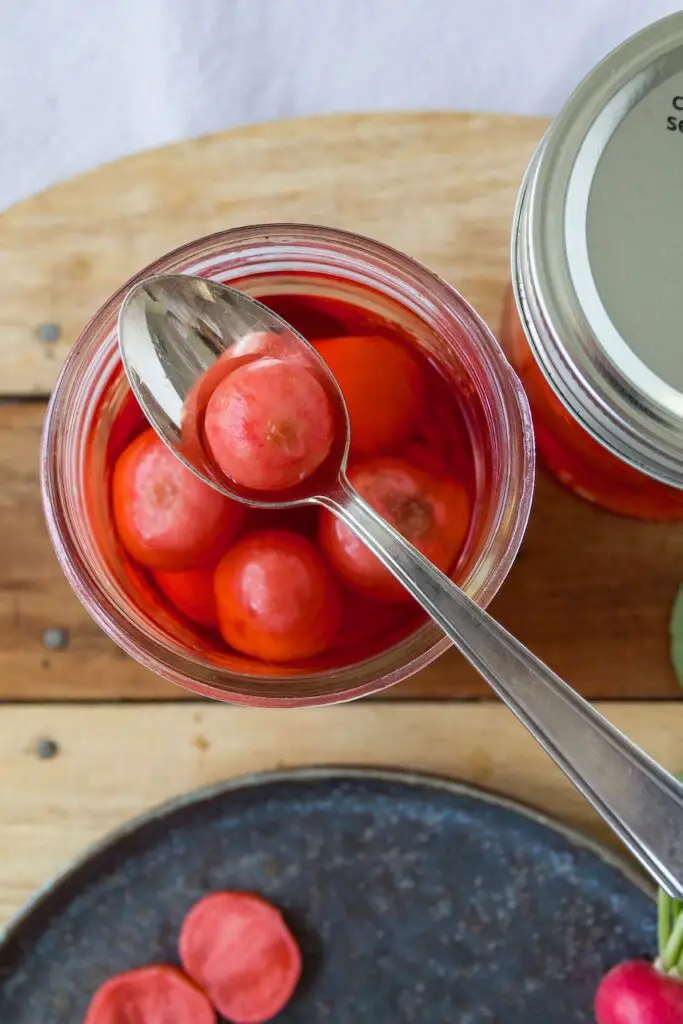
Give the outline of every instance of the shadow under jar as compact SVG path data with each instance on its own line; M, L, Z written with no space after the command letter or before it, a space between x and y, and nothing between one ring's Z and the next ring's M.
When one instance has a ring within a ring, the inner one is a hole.
M200 275L231 285L266 302L310 338L378 332L401 338L417 352L433 378L443 417L415 427L423 446L430 433L423 428L448 430L447 456L452 470L467 484L473 508L467 540L452 575L475 600L486 606L505 579L523 538L532 498L534 453L530 412L520 383L485 324L457 292L415 261L379 243L345 232L304 225L264 225L234 229L194 241L153 263L115 294L90 321L71 351L52 396L44 428L41 471L45 514L54 549L68 580L92 617L126 652L163 677L210 697L243 704L293 706L335 703L380 690L400 681L430 663L449 643L413 603L407 604L384 624L373 617L383 613L351 598L337 644L323 655L296 663L274 665L230 651L211 631L193 627L161 600L152 579L128 557L118 540L112 518L110 490L112 464L131 439L147 425L126 381L119 356L116 325L120 304L132 284L152 274L173 272ZM253 510L258 517L278 516L277 511ZM391 394L378 396L378 402L391 402Z
M577 88L544 137L528 169L520 194L512 236L512 287L506 298L501 335L504 347L523 382L531 404L539 456L558 480L587 500L619 514L653 520L683 520L683 302L680 295L683 246L683 14L676 14L645 29L612 52Z

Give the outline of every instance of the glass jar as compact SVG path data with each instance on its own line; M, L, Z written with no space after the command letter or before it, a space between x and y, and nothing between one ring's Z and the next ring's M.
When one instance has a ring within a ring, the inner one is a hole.
M420 670L446 649L448 642L433 624L426 624L374 656L340 667L313 666L307 670L262 665L245 657L207 652L189 628L184 628L153 600L121 549L111 519L108 479L111 452L126 443L131 396L119 359L116 325L120 304L132 284L154 273L181 272L202 275L236 286L253 297L302 294L345 300L397 325L437 364L452 386L454 401L461 403L473 452L475 501L472 527L457 569L459 582L478 603L486 605L501 585L517 553L526 526L533 490L533 435L527 402L522 387L483 321L453 289L412 259L376 242L340 231L301 225L261 225L222 232L185 245L147 267L109 299L88 324L70 352L52 396L44 428L41 462L43 499L48 528L59 562L81 602L106 633L123 649L153 671L200 694L241 704L295 706L333 703L381 690Z
M679 284L683 223L680 183L683 178L683 13L654 24L616 49L583 81L548 130L530 164L520 192L512 235L512 289L506 300L501 334L504 348L523 381L532 407L539 454L551 472L579 495L613 512L653 520L683 520L683 310Z

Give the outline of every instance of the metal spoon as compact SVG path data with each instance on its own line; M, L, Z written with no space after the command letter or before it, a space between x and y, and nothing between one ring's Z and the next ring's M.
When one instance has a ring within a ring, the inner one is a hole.
M399 580L504 701L664 890L672 897L683 899L683 786L616 729L382 519L356 493L345 476L350 434L347 410L338 386L312 347L266 307L235 290L204 279L182 275L150 277L133 288L124 301L119 318L119 338L123 362L130 384L148 419L162 439L198 475L225 494L256 507L285 507L313 503L324 507L343 521ZM188 450L180 428L187 395L210 366L253 330L279 333L283 345L309 360L326 382L345 432L344 442L324 467L295 490L276 495L247 491L228 482L196 448Z

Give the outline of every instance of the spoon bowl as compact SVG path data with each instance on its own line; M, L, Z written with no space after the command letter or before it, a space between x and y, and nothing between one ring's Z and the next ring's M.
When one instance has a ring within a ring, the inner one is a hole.
M345 479L350 441L350 425L345 400L337 382L313 346L290 325L264 305L233 288L205 278L170 274L152 276L135 285L125 298L118 317L121 358L129 383L146 417L159 436L192 472L223 494L255 508L288 508L316 502L318 495L336 489L340 476ZM199 420L216 385L227 373L262 355L303 362L316 376L327 392L335 424L335 439L331 451L319 469L296 486L283 491L259 491L241 486L217 468L198 431L187 427Z
M503 700L668 894L683 900L683 786L650 759L461 590L371 508L350 485L345 472L350 440L349 418L340 390L313 348L288 325L261 304L226 286L187 276L161 276L139 283L124 301L119 322L119 339L124 367L145 414L165 442L200 478L230 496L256 507L283 507L307 503L320 504L344 523L396 577ZM200 429L187 435L188 410L194 410L198 422L209 390L216 380L214 368L223 360L254 358L237 347L249 334L275 334L274 357L303 358L324 383L339 419L339 444L315 474L283 494L266 494L232 486L202 451Z

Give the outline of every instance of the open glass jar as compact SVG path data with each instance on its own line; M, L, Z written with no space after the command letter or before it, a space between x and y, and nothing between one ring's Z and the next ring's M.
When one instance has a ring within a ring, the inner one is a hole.
M508 295L502 330L503 345L525 385L533 413L539 454L558 479L588 500L621 514L656 520L683 520L683 304L680 299L680 274L683 234L683 13L654 24L616 49L583 81L546 133L529 167L519 197L512 238L512 295Z
M417 618L407 631L385 634L380 645L340 648L327 657L295 665L269 665L219 648L161 605L147 576L128 559L114 533L109 489L112 461L144 424L123 373L118 350L116 326L120 305L131 284L152 274L170 272L205 275L272 303L284 317L302 295L324 323L326 302L341 302L368 317L400 329L437 369L461 415L470 457L473 516L467 541L455 570L459 582L482 606L488 603L504 580L518 550L528 518L533 488L533 435L527 401L518 380L483 321L452 288L411 259L376 242L340 231L300 225L267 225L229 230L189 244L153 263L115 294L95 315L73 347L52 396L44 429L41 468L44 508L51 538L64 572L89 613L122 649L162 676L210 697L246 704L291 706L333 703L370 693L394 684L429 663L448 646L436 627Z

